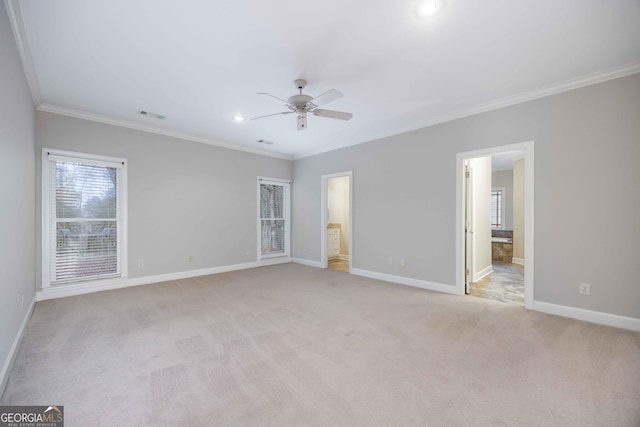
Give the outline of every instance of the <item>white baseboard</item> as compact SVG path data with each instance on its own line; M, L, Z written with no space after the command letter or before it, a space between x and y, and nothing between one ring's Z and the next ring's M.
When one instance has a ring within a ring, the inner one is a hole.
M298 258L294 258L293 257L292 262L303 265L319 268L323 268L322 263L318 261L309 260L307 259Z
M534 301L533 310L545 313L589 322L599 324L636 331L640 332L640 319L584 309L561 305L538 301Z
M12 369L21 343L28 323L35 307L36 299L35 294L26 313L22 323L15 337L11 347L0 372L0 398L2 397L8 381L10 373Z
M493 272L493 268L491 264L489 266L482 270L474 274L472 278L472 282L476 282L480 280Z
M513 257L512 259L512 263L524 266L524 259L520 258Z
M73 296L102 291L169 281L240 270L278 264L288 263L293 260L289 257L283 257L279 258L270 258L247 263L223 266L150 276L135 278L121 278L109 280L77 283L67 285L55 286L43 289L37 292L37 301Z
M455 286L448 285L439 283L399 276L382 273L359 269L351 268L351 274L374 279L406 285L423 289L453 294L458 294Z

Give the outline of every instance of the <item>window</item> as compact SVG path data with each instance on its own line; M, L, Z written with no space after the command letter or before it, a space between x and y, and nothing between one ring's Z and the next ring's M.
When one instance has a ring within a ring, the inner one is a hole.
M258 241L258 253L260 259L279 256L290 256L289 245L290 223L289 219L290 191L290 185L288 181L284 181L264 178L258 178L258 228L259 232Z
M493 188L491 194L491 227L497 229L503 229L504 221L504 198L505 188Z
M125 206L124 190L126 186L125 160L43 149L43 287L77 281L126 276L126 269L124 264Z

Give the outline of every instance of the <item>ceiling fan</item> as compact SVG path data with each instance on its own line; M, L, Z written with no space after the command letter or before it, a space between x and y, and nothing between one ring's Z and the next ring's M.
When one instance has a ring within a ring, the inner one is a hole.
M299 94L294 95L285 100L268 93L259 92L258 95L267 95L285 103L288 111L281 112L253 118L250 120L254 120L279 115L283 115L297 113L297 130L303 130L307 128L307 112L316 116L342 120L346 121L351 119L353 115L352 113L331 110L327 110L318 108L320 106L341 98L344 95L339 91L332 89L314 98L301 92L307 84L307 80L298 79L293 82L299 90Z

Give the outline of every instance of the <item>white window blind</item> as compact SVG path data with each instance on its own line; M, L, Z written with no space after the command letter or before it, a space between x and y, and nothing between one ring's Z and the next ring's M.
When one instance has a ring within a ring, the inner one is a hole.
M259 179L259 249L260 257L264 258L272 256L284 256L289 255L289 220L288 216L289 208L289 193L290 185L286 182L269 181L264 179Z
M116 276L121 275L121 244L122 238L121 215L121 177L122 163L85 159L48 154L47 158L49 175L48 201L49 222L48 227L50 284L55 284L73 281Z

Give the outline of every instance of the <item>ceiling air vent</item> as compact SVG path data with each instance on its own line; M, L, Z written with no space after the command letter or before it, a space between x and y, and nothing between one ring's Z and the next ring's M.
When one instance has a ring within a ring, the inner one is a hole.
M155 113L149 112L144 110L140 110L138 113L138 114L149 117L155 118L161 120L165 119L166 117L166 116Z

